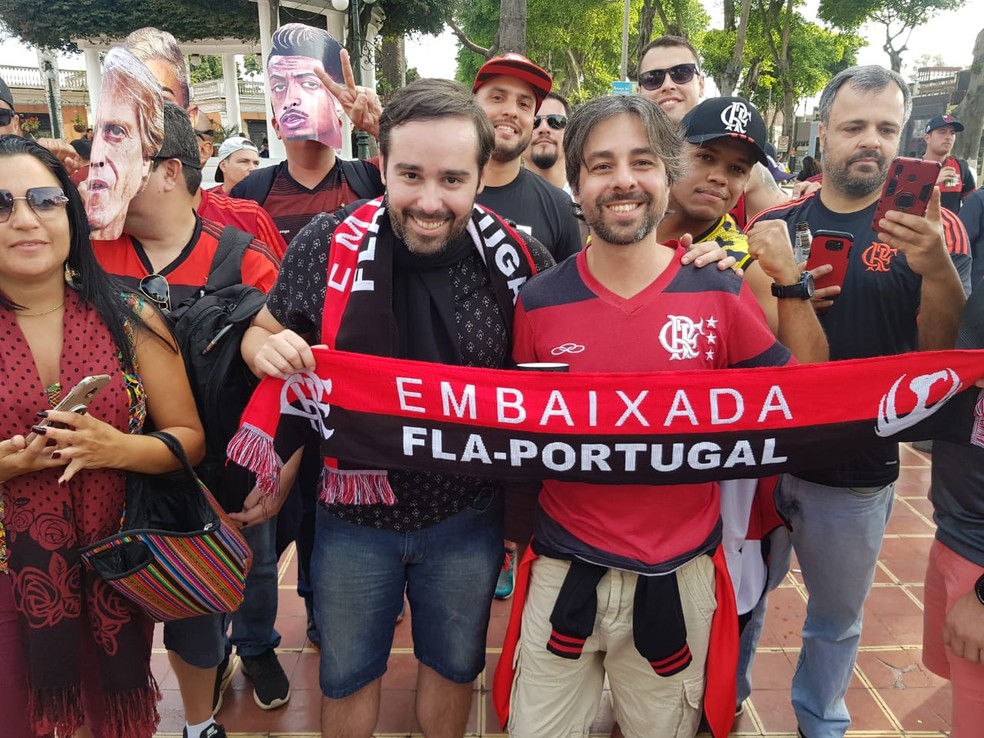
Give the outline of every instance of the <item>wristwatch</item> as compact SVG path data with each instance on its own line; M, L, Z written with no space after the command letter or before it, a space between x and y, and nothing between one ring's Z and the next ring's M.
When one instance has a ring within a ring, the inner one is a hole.
M804 300L808 300L813 296L815 289L815 285L813 275L809 272L803 272L798 282L791 285L779 285L774 283L770 286L772 295L778 298L798 298Z
M974 587L975 593L978 599L983 606L984 604L984 575L982 575L976 582Z

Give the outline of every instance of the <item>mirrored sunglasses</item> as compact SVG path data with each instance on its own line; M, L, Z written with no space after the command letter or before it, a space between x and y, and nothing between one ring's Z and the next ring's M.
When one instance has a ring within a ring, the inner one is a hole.
M650 91L659 89L664 83L666 75L669 74L670 78L674 84L682 85L690 82L699 71L698 66L693 63L686 63L673 66L668 69L655 69L642 73L639 78L639 83L641 87Z
M146 276L141 279L139 283L139 289L141 293L154 303L163 311L169 312L171 308L169 283L162 275L154 273Z
M544 120L550 128L554 130L561 130L565 128L567 124L567 116L560 114L550 114L546 115L536 115L534 118L534 122L533 129L536 130L540 125Z
M16 114L16 111L4 108L0 108L0 126L6 126L10 124L13 118Z
M38 218L45 220L51 218L64 209L69 200L60 187L35 187L27 190L25 195L15 197L9 190L0 190L0 223L6 222L10 217L13 211L15 201L21 200L25 201Z

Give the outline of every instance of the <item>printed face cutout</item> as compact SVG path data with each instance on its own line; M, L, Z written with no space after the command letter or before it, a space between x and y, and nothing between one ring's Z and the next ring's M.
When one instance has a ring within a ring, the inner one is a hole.
M163 96L161 85L146 66L128 51L115 47L106 56L103 67L103 77L94 131L87 188L86 211L95 239L115 239L121 234L129 203L145 186L155 157L160 151L164 139Z
M267 62L267 75L272 105L281 137L286 140L315 140L336 150L341 149L341 109L339 103L318 78L316 71L326 72L339 83L343 83L340 56L341 46L327 31L301 24L286 24L275 32L272 39L272 50Z

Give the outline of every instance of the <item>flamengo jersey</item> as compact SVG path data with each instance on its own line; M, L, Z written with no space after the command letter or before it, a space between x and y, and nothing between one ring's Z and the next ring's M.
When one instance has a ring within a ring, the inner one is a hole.
M818 316L828 339L831 360L893 355L918 350L917 320L921 294L921 277L910 270L904 252L879 241L871 225L877 202L854 213L836 213L824 206L817 192L800 199L769 208L755 217L752 222L775 219L785 220L792 240L797 222L806 221L815 237L819 230L843 231L855 235L842 291L826 314ZM898 478L898 443L890 442L859 456L846 449L842 456L832 458L827 469L796 472L797 476L812 482L839 487L884 486ZM964 285L965 292L969 292L971 261L966 233L957 216L943 207L941 214L944 236L953 262Z
M172 307L192 295L207 282L209 272L224 226L204 219L196 215L196 226L191 238L174 261L156 272L168 280ZM153 267L140 242L125 233L113 241L93 241L94 250L100 264L106 272L117 277L137 292L141 278L153 273ZM243 255L241 269L243 283L254 286L266 293L275 283L280 261L264 243L254 239Z
M774 338L750 289L730 270L723 272L680 265L679 258L686 252L675 242L667 244L678 251L671 263L649 287L627 300L605 289L587 270L586 250L530 280L521 291L514 319L514 359L518 362L567 362L571 371L609 372L666 371L787 365L794 362L789 351ZM549 549L607 567L649 574L669 572L700 554L711 551L719 542L719 495L717 483L668 486L626 485L596 485L548 480L543 483L534 537Z
M201 190L201 201L197 212L203 218L224 225L230 225L254 236L269 247L278 260L282 260L287 244L279 232L273 220L263 207L254 201L230 197L221 192L221 184L217 191Z

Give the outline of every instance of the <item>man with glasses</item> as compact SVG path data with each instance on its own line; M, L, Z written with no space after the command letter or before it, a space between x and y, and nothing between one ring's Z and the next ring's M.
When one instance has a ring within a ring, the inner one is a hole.
M164 102L164 140L160 151L153 159L146 188L130 202L122 236L110 241L94 241L94 248L102 266L109 272L139 291L149 302L164 310L169 310L197 292L208 280L211 265L223 233L232 226L223 226L199 216L192 207L201 179L196 138L186 112L174 103ZM170 663L180 685L188 725L184 733L185 738L221 738L226 734L212 720L217 668L226 656L224 616L216 615L166 623L164 637ZM265 292L274 284L280 262L264 243L254 239L242 252L241 265L242 283L252 285Z
M0 78L0 134L8 134L21 135L19 123L19 117L14 108L14 103L12 94L6 83Z
M679 124L690 110L697 106L704 94L705 78L701 70L697 51L687 39L678 36L664 35L654 40L644 48L639 61L639 91L641 95L657 103L672 120ZM785 201L787 197L778 186L767 168L757 163L742 196L731 213L740 227L744 227L750 217L767 208Z
M544 100L534 119L533 135L530 144L526 149L524 161L527 169L559 188L570 194L570 189L566 178L565 161L563 153L564 130L572 108L565 97L551 91Z

